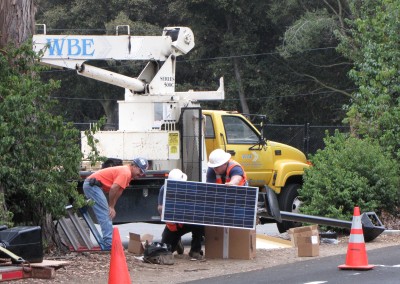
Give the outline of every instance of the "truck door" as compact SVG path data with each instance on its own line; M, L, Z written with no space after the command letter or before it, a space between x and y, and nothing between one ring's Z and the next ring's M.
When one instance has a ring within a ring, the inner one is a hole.
M220 148L231 154L233 159L240 163L244 167L251 186L262 186L269 183L272 175L273 161L273 156L270 148L260 142L261 137L257 129L248 121L244 117L237 115L231 115L227 114L221 116L222 125L217 124L215 120L213 124L215 134L212 149Z

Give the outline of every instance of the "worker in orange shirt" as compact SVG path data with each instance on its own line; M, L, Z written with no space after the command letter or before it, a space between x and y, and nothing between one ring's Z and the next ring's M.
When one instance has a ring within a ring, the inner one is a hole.
M86 197L94 201L93 210L101 229L103 238L102 243L100 243L102 250L110 250L112 243L112 235L113 229L112 224L112 220L116 215L115 206L119 198L130 183L130 181L144 175L148 167L148 161L144 158L136 158L128 165L109 167L102 169L92 174L84 180L83 189ZM108 202L105 195L108 194Z

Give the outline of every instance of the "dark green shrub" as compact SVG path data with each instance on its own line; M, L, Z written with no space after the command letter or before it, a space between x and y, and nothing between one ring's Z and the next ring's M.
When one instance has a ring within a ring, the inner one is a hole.
M332 136L327 136L324 140L326 146L324 150L319 150L311 159L314 166L307 170L304 176L304 183L299 195L303 203L300 210L305 214L335 218L346 220L351 220L354 207L359 205L361 212L374 211L379 215L382 210L393 212L398 204L399 190L399 169L396 161L391 158L389 154L384 152L377 143L366 140L349 137L337 132Z

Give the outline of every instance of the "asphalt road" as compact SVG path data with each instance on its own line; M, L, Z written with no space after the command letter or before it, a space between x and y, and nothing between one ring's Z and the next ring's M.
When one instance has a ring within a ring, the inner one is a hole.
M376 266L373 269L365 271L359 270L342 270L338 269L338 265L344 264L346 255L339 255L316 259L288 264L255 271L236 274L193 281L187 283L195 284L216 283L221 284L250 283L255 284L259 283L268 284L289 284L318 284L322 283L333 284L359 283L368 284L373 284L380 283L389 284L400 283L400 246L394 246L373 250L368 253L368 263Z

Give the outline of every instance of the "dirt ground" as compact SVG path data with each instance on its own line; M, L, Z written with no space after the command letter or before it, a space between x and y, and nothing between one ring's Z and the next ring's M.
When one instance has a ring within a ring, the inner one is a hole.
M188 281L205 278L261 269L284 264L300 261L309 260L311 257L297 257L297 252L296 248L263 249L257 249L256 256L253 260L234 260L230 259L224 260L206 259L199 261L190 260L187 254L190 247L185 247L185 251L184 255L174 255L175 265L157 265L144 263L132 254L125 250L126 260L131 277L132 283L184 283ZM91 252L75 253L76 252L60 257L46 257L46 259L63 260L70 262L65 266L57 270L55 278L50 280L38 279L28 279L20 280L16 283L83 283L87 284L92 283L108 283L110 256L110 252ZM339 244L331 244L321 243L320 248L320 254L317 258L340 254L346 254L348 245L348 237L339 237ZM389 234L383 233L373 241L366 243L367 255L369 250L400 244L400 234ZM283 239L287 239L287 234L282 234L278 236ZM345 257L342 263L338 263L338 265L345 263Z

